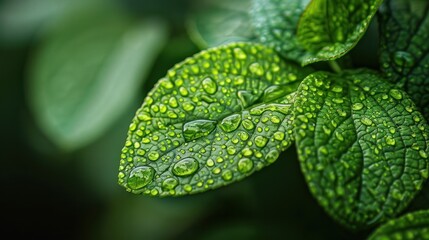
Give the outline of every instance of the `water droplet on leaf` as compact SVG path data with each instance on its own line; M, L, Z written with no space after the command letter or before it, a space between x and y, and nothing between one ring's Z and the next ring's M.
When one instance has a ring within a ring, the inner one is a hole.
M143 167L138 167L132 170L128 178L127 183L128 187L129 187L134 190L136 190L140 189L144 187L152 181L155 171L152 167L146 166L141 166Z
M238 163L238 170L242 173L246 173L251 171L253 167L253 161L251 161L251 160L247 158L242 158L244 159L240 159Z
M220 127L223 131L228 133L233 131L237 129L241 122L241 115L239 114L234 114L232 115L227 117L223 119L221 123L220 122Z
M174 164L173 169L173 173L174 175L183 177L184 176L188 176L196 172L199 166L198 162L196 159L192 158L186 158L184 159L183 159Z
M186 141L188 142L210 134L216 126L216 121L199 119L201 120L197 120L186 123L183 126L183 135Z
M208 94L212 94L216 93L217 89L217 85L215 81L208 77L202 81L202 84L204 91L208 93Z

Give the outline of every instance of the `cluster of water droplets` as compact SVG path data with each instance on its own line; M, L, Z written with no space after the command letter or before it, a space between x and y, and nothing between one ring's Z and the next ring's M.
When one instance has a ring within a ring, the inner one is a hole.
M190 58L169 71L166 77L160 80L154 90L149 93L129 128L129 136L121 155L119 182L130 191L154 195L173 195L202 190L222 185L222 181L228 181L241 178L275 161L283 149L291 144L287 136L292 130L286 131L285 118L290 112L290 105L285 97L297 88L297 79L302 77L296 67L292 66L288 71L281 71L282 63L278 57L273 57L273 50L257 45L236 44L231 47L220 47L218 52L211 50L203 52L194 58ZM270 60L266 62L264 55L269 56ZM290 66L282 66L286 70Z

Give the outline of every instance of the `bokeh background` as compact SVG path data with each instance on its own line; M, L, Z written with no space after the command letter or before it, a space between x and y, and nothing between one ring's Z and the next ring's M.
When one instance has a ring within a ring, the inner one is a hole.
M294 147L282 154L276 163L242 181L220 189L201 194L177 198L154 198L129 194L117 184L119 157L131 119L147 93L159 79L175 64L207 47L195 31L196 26L206 26L194 16L213 18L214 26L241 28L232 13L227 19L217 18L218 3L229 1L201 0L6 0L0 2L0 89L1 181L3 188L0 199L1 203L2 235L20 239L254 239L363 239L369 232L350 232L336 223L327 215L310 194L300 170ZM354 54L361 54L355 64L373 66L376 60L363 62L358 60L376 52L374 37L369 32ZM234 12L249 1L234 0ZM106 76L113 76L107 81L99 75ZM214 41L222 41L213 36Z

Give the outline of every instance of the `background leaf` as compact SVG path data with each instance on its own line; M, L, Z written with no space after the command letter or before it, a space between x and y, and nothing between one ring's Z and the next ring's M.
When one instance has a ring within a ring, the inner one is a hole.
M304 65L319 61L334 60L344 55L353 48L364 34L378 8L383 0L366 0L362 1L354 0L345 1L333 0L312 0L302 15L299 24L297 32L298 38L303 47L315 55L307 57L303 61Z
M425 42L429 35L429 5L428 1L418 0L413 1L399 0L387 0L381 9L380 13L380 23L381 41L380 46L381 50L380 59L382 69L389 80L405 90L412 98L421 110L426 119L429 119L429 82L428 78L429 72L429 45Z
M169 71L167 76L161 79L147 97L130 125L128 137L122 152L120 164L119 183L131 192L149 194L154 196L181 195L200 192L219 187L241 179L274 162L281 152L291 144L290 102L300 80L308 74L309 69L301 69L294 64L282 62L272 49L256 44L237 43L231 44L201 52L179 64Z
M341 223L351 228L365 228L393 217L404 209L422 187L428 176L428 125L407 94L386 82L378 75L366 70L344 72L341 76L322 72L313 74L304 79L299 88L295 104L295 134L301 166L311 192L330 215Z
M391 220L377 229L369 238L369 240L397 239L429 239L429 210L424 210L422 211L412 212L405 215L399 218Z
M294 60L300 63L310 56L305 56L310 53L299 44L296 34L298 22L302 13L309 2L309 0L291 0L287 1L279 0L253 0L251 15L255 33L258 37L260 42L276 49L280 54L289 59Z
M199 1L190 17L188 24L188 31L196 44L202 49L213 47L233 42L248 41L253 41L255 37L250 22L249 9L250 11L251 0L202 0L204 1Z
M58 145L65 149L71 150L81 147L95 139L108 128L123 111L136 95L143 79L147 74L154 60L164 43L166 36L166 28L162 23L151 21L141 23L136 21L114 8L102 8L97 10L87 7L83 12L75 12L62 20L51 30L35 57L32 73L30 77L30 101L35 117L47 135Z

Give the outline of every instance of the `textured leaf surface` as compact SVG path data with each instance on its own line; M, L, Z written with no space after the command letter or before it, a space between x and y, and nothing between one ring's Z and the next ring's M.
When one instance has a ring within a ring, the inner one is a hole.
M259 37L259 41L271 47L275 48L277 52L289 59L294 60L300 63L305 59L310 57L309 55L310 53L299 44L296 34L298 22L301 15L310 0L293 0L289 1L277 0L253 0L251 15L255 33Z
M410 95L425 117L429 120L429 46L426 41L429 37L429 2L422 0L411 1L405 0L390 0L385 2L381 10L380 19L381 41L381 54L380 58L382 69L385 73L390 81L394 82L397 86L401 87Z
M275 161L281 152L291 144L290 106L293 93L297 88L300 80L307 75L308 70L300 68L291 63L285 63L270 49L257 44L235 43L201 52L177 65L169 71L166 77L161 79L145 100L142 106L137 112L130 126L127 140L121 156L119 178L119 183L131 192L162 196L195 193L219 187L241 179Z
M399 239L406 240L419 239L423 240L425 239L429 239L429 210L424 210L422 211L412 212L405 215L399 218L391 220L377 229L369 238L369 240L376 240Z
M363 70L346 72L342 76L321 72L313 74L304 79L298 90L295 105L295 133L302 170L306 178L311 192L330 215L341 223L351 228L363 228L391 218L404 209L422 187L428 176L428 125L410 98L403 92L384 80L373 72Z
M194 41L203 49L233 42L252 41L255 39L250 21L249 11L250 7L250 0L206 0L202 1L199 1L197 6L199 6L191 16L188 26L190 34Z
M50 33L35 58L30 84L31 102L35 116L45 132L56 143L65 149L71 150L81 147L93 140L109 127L135 97L143 78L146 74L158 52L161 48L166 37L165 26L157 22L137 23L114 10L94 11L90 10L67 18L58 24Z
M315 56L310 56L303 60L303 64L308 64L313 62L337 59L345 54L354 47L364 34L370 23L372 18L383 0L349 0L345 1L335 0L312 0L302 15L299 24L297 32L298 38L303 47Z

